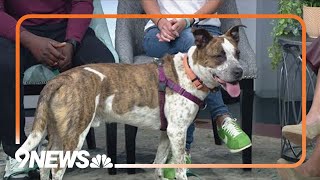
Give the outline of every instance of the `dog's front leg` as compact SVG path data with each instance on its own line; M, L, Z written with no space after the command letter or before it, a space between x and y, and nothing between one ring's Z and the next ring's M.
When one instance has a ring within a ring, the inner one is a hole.
M165 164L169 153L170 148L170 144L169 139L167 133L168 132L162 131L161 130L161 134L160 143L158 147L157 153L154 162L154 164ZM162 169L159 169L159 168L155 170L156 179L163 179L163 173Z
M185 164L185 152L186 134L187 128L183 128L178 126L175 126L176 124L172 125L169 125L167 131L168 136L170 141L172 153L172 159L175 165L176 164ZM186 171L186 169L184 168L177 168L176 171L176 179L179 180L187 180ZM178 121L180 120L175 120Z

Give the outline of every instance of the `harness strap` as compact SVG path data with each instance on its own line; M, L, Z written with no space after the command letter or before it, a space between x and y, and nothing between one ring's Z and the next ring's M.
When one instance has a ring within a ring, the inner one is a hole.
M171 80L166 78L163 67L160 63L160 65L158 65L159 79L158 92L159 90L159 103L160 113L161 125L160 130L162 131L166 131L167 125L167 120L164 113L165 96L165 92L167 86L175 92L181 95L195 103L201 108L205 108L205 103L200 99L188 92L183 88L179 85L175 83Z
M160 130L162 131L166 131L167 127L167 120L164 113L165 98L166 82L166 78L163 69L163 66L161 65L158 66L159 76L159 80L158 89L159 99L160 117L161 123ZM160 70L161 68L162 70Z

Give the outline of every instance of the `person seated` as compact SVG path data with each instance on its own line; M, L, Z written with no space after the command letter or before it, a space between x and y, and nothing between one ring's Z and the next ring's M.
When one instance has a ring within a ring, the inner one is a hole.
M27 14L93 14L93 0L56 0L52 1L34 0L23 1L19 0L0 0L0 21L2 25L0 27L0 50L1 54L0 75L2 86L1 101L1 105L3 114L0 129L0 139L4 151L8 156L5 170L4 179L28 179L28 171L30 171L29 167L19 168L20 163L14 159L16 150L23 144L26 139L24 130L25 124L25 120L23 108L23 72L33 65L42 64L52 69L56 69L62 72L76 66L91 63L110 63L114 62L114 58L112 54L104 44L96 37L94 31L89 26L91 19L28 19L23 22L20 30L21 42L21 81L21 94L20 105L21 109L20 126L21 133L20 144L15 144L15 47L15 28L18 19Z
M312 140L316 140L316 146L312 154L308 160L300 166L294 169L278 169L280 176L285 180L289 180L293 179L298 180L315 180L320 179L320 171L319 166L320 168L320 134L320 74L318 74L312 105L306 117L306 121L307 129L306 127L307 142L311 142ZM283 127L282 132L283 136L291 142L298 145L302 145L302 123L297 125L288 125ZM283 164L288 163L284 159L280 159L277 163Z
M222 35L220 28L221 23L219 19L215 18L209 19L185 18L178 19L176 18L153 18L146 24L143 45L146 55L153 57L160 58L167 54L175 54L179 52L186 53L193 44L195 40L191 30L192 27L197 28L202 28L207 30L214 36ZM239 152L251 146L251 140L239 126L231 115L223 101L220 89L217 91L209 94L205 100L210 111L212 120L217 122L219 136L224 142L231 152ZM142 7L147 14L210 14L215 13L221 4L223 0L208 1L204 0L194 1L165 0L142 0ZM192 142L193 142L193 134L195 129L195 125L193 122L188 129L186 143L186 151L189 155Z

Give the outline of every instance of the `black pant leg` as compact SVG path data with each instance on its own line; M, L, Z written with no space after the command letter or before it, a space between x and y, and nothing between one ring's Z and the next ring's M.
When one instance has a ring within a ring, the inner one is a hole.
M88 29L77 51L73 60L73 66L77 66L86 64L95 63L114 63L115 61L113 55L109 49L97 38L94 32L91 28L88 28Z
M1 122L0 129L0 138L2 142L3 148L6 154L12 157L14 157L17 149L23 144L26 139L26 136L24 130L25 124L25 120L23 108L24 108L23 101L23 87L22 83L23 77L23 73L21 73L20 80L21 84L20 85L20 108L21 106L20 115L20 144L16 146L15 141L16 138L15 133L15 43L7 39L0 37L0 71L1 93L0 91L1 97L0 106L2 110ZM24 67L23 64L25 64L27 60L26 50L23 48L21 48L21 71L23 72Z

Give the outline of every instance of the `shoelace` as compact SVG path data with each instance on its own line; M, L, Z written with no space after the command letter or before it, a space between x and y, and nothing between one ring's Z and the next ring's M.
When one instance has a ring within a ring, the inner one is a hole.
M222 125L222 129L223 129L233 137L233 138L239 135L241 132L237 125L235 125L235 120L231 120L226 122Z

